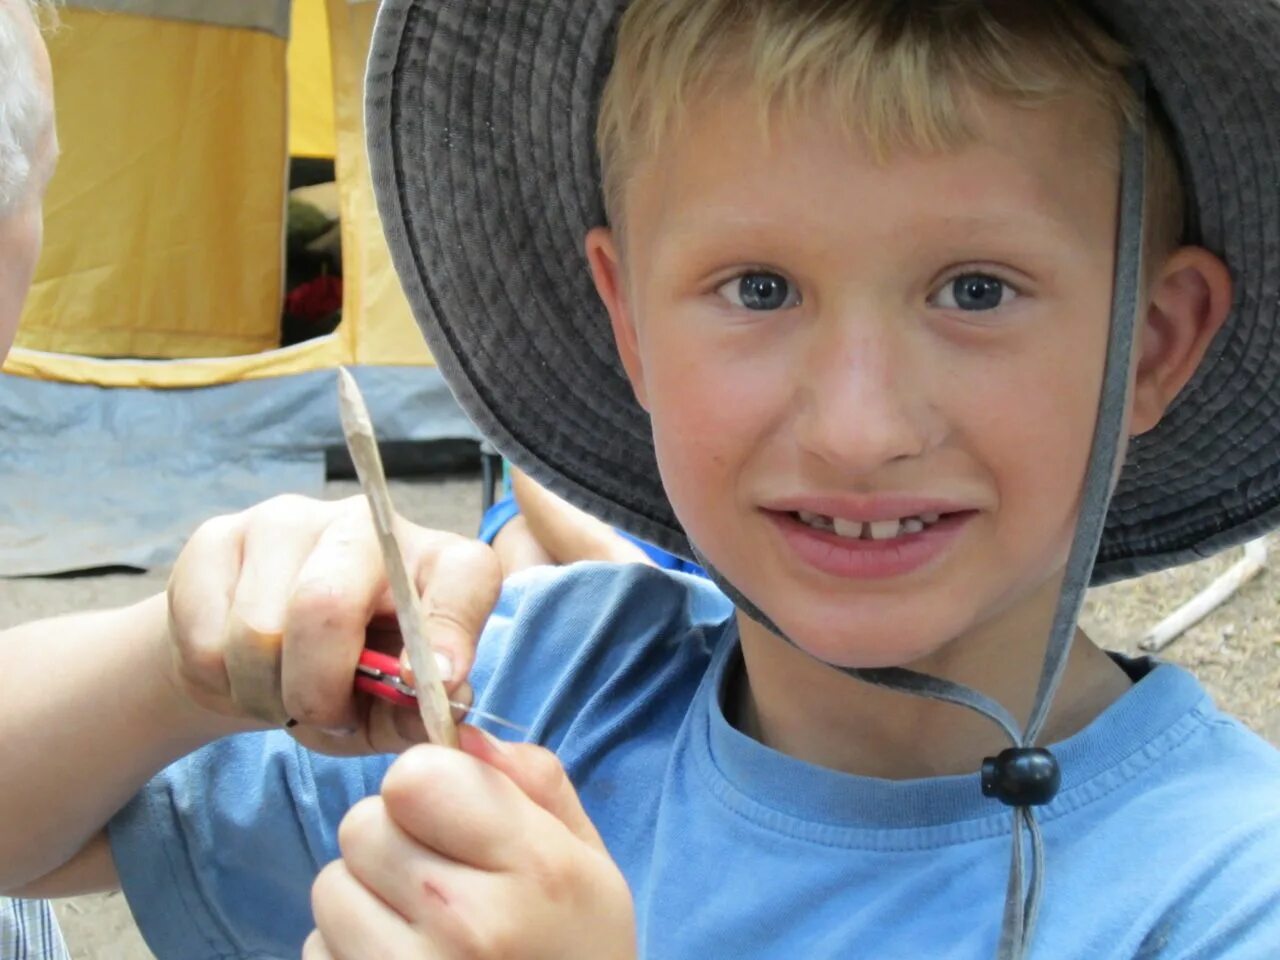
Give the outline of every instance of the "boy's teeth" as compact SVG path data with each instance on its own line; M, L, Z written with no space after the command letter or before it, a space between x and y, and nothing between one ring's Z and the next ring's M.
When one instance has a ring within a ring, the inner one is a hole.
M820 530L831 531L834 529L832 518L826 516L805 511L799 511L797 515L801 522Z
M864 526L861 522L848 520L841 518L834 519L834 530L837 535L849 538L861 538L863 534Z
M871 540L885 540L892 539L898 535L900 527L900 521L896 520L891 520L887 521L876 521L869 524Z
M834 533L848 539L890 540L902 535L918 534L939 520L941 515L934 513L923 514L917 517L907 517L900 520L889 520L864 523L843 518L836 518L806 511L797 511L796 516L801 522L816 529Z

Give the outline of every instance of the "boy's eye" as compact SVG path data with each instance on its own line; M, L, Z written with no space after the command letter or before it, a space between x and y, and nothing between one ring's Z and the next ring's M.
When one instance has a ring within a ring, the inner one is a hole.
M773 311L799 306L800 300L798 292L793 290L792 285L786 278L774 273L763 271L756 271L739 276L721 286L716 292L734 305L755 311Z
M1007 283L993 276L975 273L959 276L945 284L934 297L934 305L946 309L975 312L992 310L1006 305L1018 296L1015 290Z

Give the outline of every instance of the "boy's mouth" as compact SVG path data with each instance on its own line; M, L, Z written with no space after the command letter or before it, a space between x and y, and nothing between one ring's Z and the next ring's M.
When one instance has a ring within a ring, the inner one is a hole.
M874 500L867 498L860 504L833 501L829 506L819 502L782 504L764 511L797 559L805 564L842 579L879 580L907 575L928 565L944 554L982 510L954 501L944 503L935 498L885 497ZM866 519L852 519L860 514ZM824 507L832 512L819 512Z
M850 520L856 508L849 508L843 517L800 508L798 504L787 504L792 507L766 511L795 557L807 565L845 580L884 580L914 572L943 556L978 513L979 509L943 509L939 503L906 503L894 508L883 503L866 505L863 512L877 520ZM905 516L893 517L891 513L901 511Z
M802 510L790 512L791 518L813 529L851 540L886 541L921 533L940 522L946 515L933 512L893 519L865 522L833 517Z

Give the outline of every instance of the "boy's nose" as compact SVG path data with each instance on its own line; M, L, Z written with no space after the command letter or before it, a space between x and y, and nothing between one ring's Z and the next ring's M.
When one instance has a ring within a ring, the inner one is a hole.
M930 403L922 366L912 361L910 343L886 325L870 330L861 324L858 331L841 331L815 339L801 375L797 438L804 452L846 473L867 474L892 461L919 456L926 451L936 430L937 416Z

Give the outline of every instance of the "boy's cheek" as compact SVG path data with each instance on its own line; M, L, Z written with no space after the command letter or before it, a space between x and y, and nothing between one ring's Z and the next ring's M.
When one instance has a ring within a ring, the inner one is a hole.
M710 365L692 364L673 371L673 376L659 376L650 380L653 387L651 409L655 441L660 457L669 467L701 475L718 473L741 465L774 419L769 410L767 383L757 379L729 376Z
M669 499L679 519L694 541L702 545L717 539L715 518L733 498L741 471L741 455L736 451L741 426L729 412L734 406L728 399L719 401L691 389L678 398L659 392L654 396L660 398L652 408L654 440L660 474Z
M1055 567L1064 562L1072 539L1093 430L1094 412L1085 395L1072 397L1048 389L1024 392L1019 396L991 397L990 409L997 412L980 431L983 438L974 454L995 485L998 506L994 529L1010 563L1028 568Z

